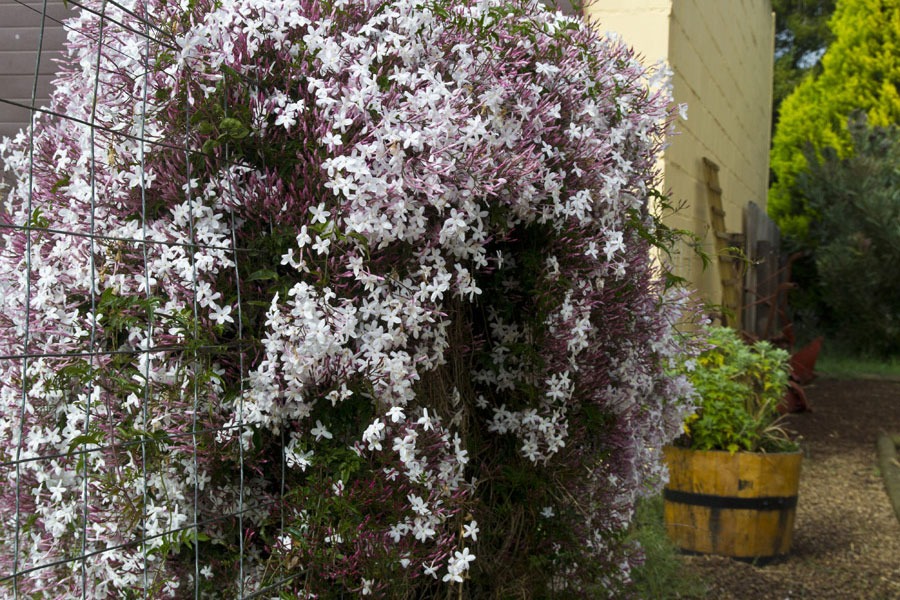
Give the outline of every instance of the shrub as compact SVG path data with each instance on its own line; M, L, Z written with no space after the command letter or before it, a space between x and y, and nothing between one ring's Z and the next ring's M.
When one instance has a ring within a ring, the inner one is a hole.
M870 127L864 115L856 114L848 125L854 149L848 158L839 158L835 151L827 149L818 160L811 151L807 156L810 166L809 174L800 178L799 187L815 215L810 227L810 253L814 267L806 282L807 301L824 331L848 351L879 356L900 353L900 282L892 268L900 259L900 176L896 168L900 157L900 135L896 127Z
M450 589L476 597L579 595L591 581L613 596L626 584L634 550L624 537L637 494L659 486L661 446L677 432L687 406L685 380L666 375L660 366L684 348L673 327L685 305L649 259L650 244L664 244L668 232L649 214L657 155L669 122L669 96L625 47L533 2L419 0L186 1L91 3L74 22L50 109L69 118L39 116L30 132L0 147L0 155L17 180L9 198L0 273L4 293L0 321L0 457L6 483L0 490L0 562L19 595L121 597L238 596L252 592L324 598L363 594L434 598Z

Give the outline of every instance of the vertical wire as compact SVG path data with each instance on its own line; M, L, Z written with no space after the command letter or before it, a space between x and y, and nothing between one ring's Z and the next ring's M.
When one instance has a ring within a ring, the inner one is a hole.
M280 427L280 453L281 465L279 499L279 512L280 522L279 535L284 535L285 525L285 502L284 502L286 486L286 458L285 427ZM254 71L254 82L256 86L255 92L262 88L259 77L259 73L263 71L260 67L258 59ZM266 175L268 171L265 153L261 153L262 171ZM269 230L270 234L274 234L274 224L271 218L269 220ZM257 140L262 147L263 142L261 134L257 132ZM264 185L264 190L268 194L269 187Z
M193 515L194 583L194 599L199 600L200 557L199 548L199 465L197 447L199 392L198 374L199 370L199 355L196 341L199 336L199 310L197 297L198 287L198 279L196 259L197 247L194 223L194 212L192 192L192 172L191 165L192 155L190 147L191 131L191 117L190 104L191 92L190 81L185 80L185 117L184 146L186 165L186 181L185 190L188 209L189 243L187 247L190 254L192 285L192 313L193 317L192 332L192 415L192 461L194 485L193 504Z
M147 238L148 237L145 171L145 144L147 101L150 73L150 47L149 14L145 14L145 53L143 57L143 85L140 117L139 168L141 204L142 244L142 251L145 295L148 301L147 329L145 338L144 359L144 395L141 410L142 423L141 448L142 511L141 518L141 541L143 598L147 600L149 591L148 554L146 539L147 509L149 496L147 486L147 433L149 429L150 376L150 367L153 332L153 307L149 302L151 298ZM148 13L145 5L143 10Z
M13 571L13 600L19 599L19 563L21 528L20 481L22 444L25 432L26 407L28 399L28 349L30 341L30 317L32 234L32 219L34 183L34 137L35 133L37 90L47 12L47 0L43 0L37 52L31 97L29 148L28 198L26 208L26 228L25 277L26 281L25 290L24 329L22 359L22 400L19 413L18 436L15 457L16 488L15 493L15 525Z
M286 464L285 439L284 428L281 428L281 446L282 450L281 455L281 469L280 492L280 534L284 536L285 524L285 504L284 500L286 488Z
M100 70L103 54L102 50L107 0L103 0L101 7L98 36L98 44L96 68L94 78L94 85L89 124L90 134L90 177L91 187L89 225L89 260L90 282L91 323L89 354L90 358L90 391L87 395L85 406L84 435L89 435L91 408L91 402L96 385L95 374L97 322L96 292L97 286L95 257L96 199L96 112L99 92ZM90 450L82 456L82 510L81 561L82 600L87 600L87 537L89 514L88 469Z
M244 598L244 526L243 522L244 480L243 418L244 402L244 355L245 351L243 339L241 285L234 210L230 210L231 248L234 264L237 311L236 310L239 362L239 379L238 414L237 430L238 434L239 470L238 526L239 562L239 598ZM228 72L223 75L224 83L224 114L228 117ZM231 196L237 196L232 177L229 174L228 179ZM226 169L230 162L229 145L225 145L225 159Z

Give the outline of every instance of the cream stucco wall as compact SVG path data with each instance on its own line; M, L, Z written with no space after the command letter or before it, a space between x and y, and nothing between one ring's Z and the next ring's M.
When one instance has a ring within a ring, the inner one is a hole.
M664 157L664 181L675 202L686 201L687 207L671 221L671 225L692 230L703 238L706 251L714 254L714 238L709 227L709 207L703 156L720 165L719 177L727 232L742 232L743 206L752 201L764 208L766 200L774 46L774 17L769 0L592 0L586 9L586 16L594 22L600 31L616 31L648 62L666 58L674 72L673 84L676 102L688 104L688 120L678 123L679 134L672 139ZM707 300L717 304L722 298L717 260L704 272L699 258L684 250L676 261L676 270L695 283Z
M590 21L603 33L612 32L617 33L649 63L668 58L669 51L670 19L672 0L594 0L585 3L585 17Z

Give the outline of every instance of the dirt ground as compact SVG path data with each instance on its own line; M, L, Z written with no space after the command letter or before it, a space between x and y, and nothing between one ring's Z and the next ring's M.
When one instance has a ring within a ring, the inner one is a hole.
M791 415L789 425L801 435L804 453L793 547L790 556L782 563L759 567L719 557L684 557L687 567L698 572L710 586L708 598L719 600L773 600L798 599L821 600L900 600L900 522L893 512L877 467L876 439L880 432L900 433L900 382L877 380L849 380L818 379L806 388L814 412Z

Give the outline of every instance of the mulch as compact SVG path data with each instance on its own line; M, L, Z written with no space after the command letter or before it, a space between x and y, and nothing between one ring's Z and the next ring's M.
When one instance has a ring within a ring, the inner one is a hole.
M900 521L894 512L878 467L876 442L881 433L900 433L900 382L874 379L844 380L819 378L805 388L813 411L788 416L788 426L800 434L804 456L792 551L784 561L766 566L757 566L720 557L683 557L686 567L700 575L708 584L708 598L719 600L774 600L797 599L822 600L900 600Z

